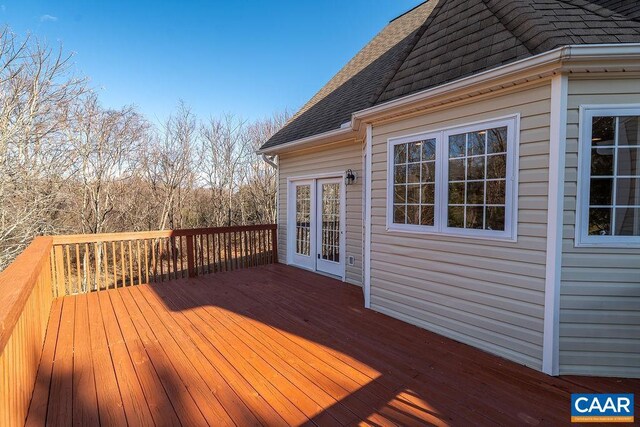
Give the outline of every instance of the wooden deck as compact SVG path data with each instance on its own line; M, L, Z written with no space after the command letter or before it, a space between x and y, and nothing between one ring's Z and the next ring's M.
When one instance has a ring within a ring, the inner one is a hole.
M375 425L493 425L552 425L569 424L570 392L640 392L640 381L573 377L553 378L363 308L361 289L328 278L281 265L270 265L251 269L62 298L54 302L27 421L28 425L277 425L340 425L361 423Z

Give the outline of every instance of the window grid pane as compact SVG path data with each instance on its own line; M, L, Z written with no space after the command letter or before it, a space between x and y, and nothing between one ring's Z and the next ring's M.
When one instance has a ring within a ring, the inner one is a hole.
M623 116L615 117L592 117L592 136L590 154L591 179L589 180L588 235L631 236L640 236L640 116L627 117Z
M504 231L505 224L507 127L501 127L462 134L450 135L448 143L449 163L448 189L449 193L447 226L452 228L478 229ZM491 196L487 195L490 186Z
M418 141L394 145L393 152L394 163L393 202L393 223L400 224L425 225L434 226L434 218L436 158L436 139L427 139Z

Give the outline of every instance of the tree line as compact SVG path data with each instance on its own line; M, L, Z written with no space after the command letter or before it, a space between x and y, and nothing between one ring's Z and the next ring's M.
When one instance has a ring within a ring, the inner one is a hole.
M279 113L263 120L247 121L232 113L203 120L195 115L185 103L180 102L173 113L160 123L152 123L132 105L113 110L102 106L95 91L90 88L88 80L73 73L72 56L44 44L32 37L21 39L6 28L0 32L0 271L27 246L34 236L46 234L90 233L207 227L276 222L276 171L255 153L258 147L283 126L288 118L288 113Z

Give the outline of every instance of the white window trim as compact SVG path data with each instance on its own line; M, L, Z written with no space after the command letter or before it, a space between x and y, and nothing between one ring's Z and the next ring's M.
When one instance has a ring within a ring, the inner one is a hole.
M593 116L640 116L640 104L601 104L597 105L580 105L579 121L578 166L577 192L576 205L575 247L640 248L640 236L612 236L588 235L588 209L591 173L591 147L592 129L591 124Z
M426 132L395 137L387 139L387 194L386 231L437 235L454 237L459 236L484 240L517 241L518 186L520 119L520 113L503 117L456 126L448 127ZM505 231L499 231L468 229L447 227L448 173L448 147L446 143L448 135L463 133L507 126L507 158L505 208ZM397 224L393 222L393 214L394 162L393 151L395 145L426 139L436 139L436 172L434 226L430 226L410 224Z

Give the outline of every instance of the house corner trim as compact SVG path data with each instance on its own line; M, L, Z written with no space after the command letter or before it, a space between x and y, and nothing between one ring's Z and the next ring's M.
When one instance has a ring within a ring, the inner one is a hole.
M564 199L564 185L566 146L567 109L568 89L568 76L560 74L552 79L551 86L549 168L546 261L544 310L543 348L542 371L548 375L559 375L559 333L560 299Z
M371 280L371 206L372 194L371 190L372 178L372 173L371 169L372 165L372 125L368 124L366 128L365 167L365 210L364 231L365 235L364 244L364 302L365 308L370 308Z

